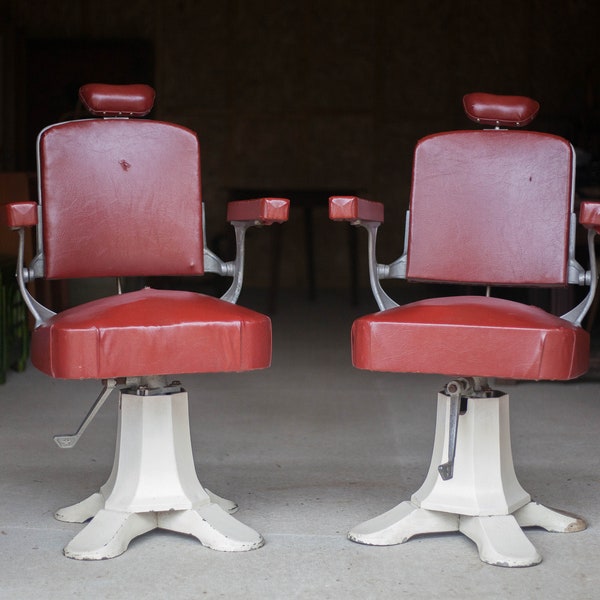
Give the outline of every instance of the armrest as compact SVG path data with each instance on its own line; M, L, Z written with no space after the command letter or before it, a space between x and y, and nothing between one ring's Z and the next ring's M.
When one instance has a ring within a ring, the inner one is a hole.
M38 221L38 216L37 212L38 206L36 202L30 201L25 202L18 202L6 204L2 215L4 224L11 228L29 227L37 225Z
M39 326L56 314L38 302L30 293L25 285L35 278L43 275L43 257L40 261L40 255L36 256L28 268L24 266L25 243L25 228L34 226L38 224L38 204L33 201L7 203L0 214L3 223L9 227L18 230L19 240L16 275L20 291L24 301L35 320L35 327Z
M329 219L336 221L367 221L383 223L384 219L384 207L382 203L351 196L334 196L329 198Z
M589 229L593 229L596 233L600 233L600 202L593 202L587 201L580 204L579 219L580 224Z
M257 199L236 201L229 202L227 208L227 221L245 221L258 222L263 225L270 225L274 223L281 223L287 221L289 216L289 210L290 200L283 198L261 198Z
M384 207L382 203L372 201L353 196L331 196L329 200L329 219L336 221L345 221L362 227L367 231L368 239L368 254L369 278L372 291L380 310L384 310L397 307L397 303L388 296L381 286L379 279L385 277L384 273L389 273L389 265L379 265L376 260L376 247L377 231L384 219Z
M207 257L219 266L215 271L223 275L231 275L233 280L228 290L221 296L222 300L235 303L241 291L244 270L245 238L247 229L255 225L270 225L274 223L281 223L288 220L290 200L283 198L260 198L256 199L229 202L227 208L227 220L234 226L236 238L236 259L232 262L224 263L205 248L205 270Z

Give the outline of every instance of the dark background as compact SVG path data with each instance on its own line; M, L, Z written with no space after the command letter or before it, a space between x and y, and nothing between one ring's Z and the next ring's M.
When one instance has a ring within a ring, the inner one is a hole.
M600 107L599 44L600 3L595 0L505 0L501 2L458 0L286 0L113 0L0 0L1 26L0 170L33 170L35 135L46 124L81 115L77 100L77 87L92 80L113 83L145 82L157 87L157 101L151 117L178 122L198 131L203 151L203 188L210 236L224 235L225 202L236 189L291 191L310 190L318 195L313 213L317 287L348 286L349 277L346 227L326 221L326 196L339 190L354 190L386 204L386 222L380 234L380 261L390 262L402 252L404 214L408 201L412 147L418 138L436 131L473 126L462 114L461 96L472 91L526 95L536 98L543 107L532 127L566 136L579 150L582 166L578 174L578 187L586 194L598 184ZM304 218L298 202L284 228L281 282L283 287L307 288ZM271 233L249 238L248 285L268 286ZM366 286L366 272L361 249L360 278Z

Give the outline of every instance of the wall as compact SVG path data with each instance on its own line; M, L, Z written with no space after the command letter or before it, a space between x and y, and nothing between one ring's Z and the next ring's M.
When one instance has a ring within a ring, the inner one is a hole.
M597 152L597 108L599 43L595 40L600 13L596 0L572 0L551 4L544 0L506 0L502 3L464 0L307 0L299 1L253 0L139 0L94 2L90 0L2 0L6 31L16 32L26 48L27 40L78 38L90 39L139 38L153 42L155 54L154 82L158 95L154 117L183 123L199 133L203 151L203 187L211 233L224 231L225 202L230 188L356 189L386 204L386 222L380 234L380 261L392 261L401 251L404 214L408 199L412 147L419 137L439 130L471 126L462 114L461 96L470 90L529 95L542 102L536 127L558 133ZM327 223L325 207L315 209L316 228L317 282L322 287L347 284L348 262L344 225ZM306 286L302 213L294 208L291 221L285 227L283 285ZM270 234L263 232L250 238L249 284L267 285Z

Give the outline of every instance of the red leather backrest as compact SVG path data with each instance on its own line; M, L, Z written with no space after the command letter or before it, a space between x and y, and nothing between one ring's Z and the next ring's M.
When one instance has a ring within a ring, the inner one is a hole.
M463 283L509 285L565 285L567 277L573 150L566 140L552 135L526 131L485 130L449 132L426 137L417 144L414 157L407 267L407 277L411 279Z
M203 273L203 254L199 148L195 134L186 128L158 121L123 119L88 119L51 126L42 132L39 141L39 167L46 277L57 278L150 275L189 275Z

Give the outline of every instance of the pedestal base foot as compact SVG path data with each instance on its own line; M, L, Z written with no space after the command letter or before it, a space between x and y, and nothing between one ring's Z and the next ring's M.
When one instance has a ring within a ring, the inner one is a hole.
M459 519L457 515L423 509L418 507L411 502L405 501L388 511L357 526L348 533L348 538L352 541L368 545L392 545L404 543L414 536L420 534L459 531Z
M260 548L264 543L262 536L249 527L239 522L218 504L211 503L194 509L160 512L130 513L101 508L95 515L90 522L64 549L65 556L80 560L96 560L112 558L122 554L128 547L130 542L136 537L157 528L178 532L194 536L206 547L222 551L246 551ZM57 515L81 518L84 507L98 501L98 493L76 505L58 511Z
M205 488L203 489L207 494L211 502L219 506L226 512L230 514L233 514L237 512L239 507L238 504L230 500L223 498L216 494Z
M184 390L162 394L142 395L122 392L119 415L119 431L113 468L108 479L99 491L78 503L58 510L55 515L58 520L79 523L91 520L85 527L63 550L67 557L82 560L94 560L112 558L125 552L132 539L154 529L159 528L192 535L208 548L224 551L245 551L259 548L265 542L257 532L236 520L231 514L237 510L237 504L205 489L198 480L194 467L189 430L187 394Z
M79 560L98 560L116 557L124 552L132 539L157 527L157 519L154 513L123 513L101 509L87 526L75 536L63 550L65 556Z
M105 503L105 499L101 492L97 492L76 504L59 509L54 515L57 520L66 522L79 523L83 523L96 515L100 510L104 508Z
M560 532L567 533L580 531L586 528L585 521L571 514L546 507L535 502L531 502L509 515L473 516L448 513L421 508L411 502L406 501L401 503L392 509L353 528L348 534L349 540L368 545L392 545L404 543L415 535L459 531L476 543L481 561L497 566L516 567L534 566L543 559L521 529L524 527L540 527L552 532Z
M530 502L515 512L514 515L520 527L540 527L550 532L565 533L572 533L581 531L587 529L587 523L579 517L570 513L560 510L550 508L536 502Z
M260 548L264 543L262 536L252 529L238 521L216 504L210 504L199 508L189 510L158 513L158 527L194 536L205 546L212 549L222 551L247 551Z
M549 508L532 501L530 496L521 486L515 474L510 440L508 395L502 392L491 390L481 378L474 378L469 385L469 394L458 397L460 404L453 404L457 399L449 384L446 392L438 393L438 407L435 439L429 470L424 483L412 496L410 502L402 502L392 509L355 527L347 534L350 540L365 544L378 545L400 544L419 534L460 531L477 545L481 560L492 565L514 567L532 566L541 562L541 556L522 531L523 527L540 527L552 532L576 532L586 528L586 522L571 514Z
M542 561L542 557L524 534L513 515L483 517L479 516L460 516L460 531L476 544L479 552L479 556L482 561L495 566L516 567L523 567L536 565Z

